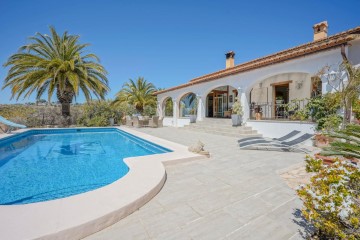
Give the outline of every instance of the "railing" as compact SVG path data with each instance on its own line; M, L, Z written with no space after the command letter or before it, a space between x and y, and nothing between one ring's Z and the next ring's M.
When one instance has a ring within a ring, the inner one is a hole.
M270 119L277 119L296 120L300 120L298 119L297 118L297 112L298 112L304 109L307 103L307 100L293 100L288 103L283 103L283 101L270 102L260 103L256 103L254 102L250 104L250 119L254 119L258 120L265 119L263 120Z

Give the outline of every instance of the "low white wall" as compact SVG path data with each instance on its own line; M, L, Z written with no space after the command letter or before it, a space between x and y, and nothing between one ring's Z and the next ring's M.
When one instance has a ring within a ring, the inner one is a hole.
M309 133L314 134L315 130L315 124L311 123L294 121L269 121L265 120L255 121L250 120L246 122L246 126L250 126L255 130L256 130L265 137L273 138L277 138L285 135L294 130L296 130L300 131L304 133Z
M190 123L190 119L188 118L178 118L175 124L174 122L174 118L172 117L165 117L163 120L163 126L169 126L180 127L184 127L185 125L189 125Z
M164 117L163 122L163 126L174 126L173 119L173 117Z

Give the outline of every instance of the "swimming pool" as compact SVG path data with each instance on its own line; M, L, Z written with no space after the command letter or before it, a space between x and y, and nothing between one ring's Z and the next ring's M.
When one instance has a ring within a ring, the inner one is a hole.
M112 183L127 174L129 170L127 165L123 162L124 158L171 152L170 150L115 128L101 128L87 129L67 129L33 130L0 140L0 205L11 205L24 204L44 201L66 197L96 189Z

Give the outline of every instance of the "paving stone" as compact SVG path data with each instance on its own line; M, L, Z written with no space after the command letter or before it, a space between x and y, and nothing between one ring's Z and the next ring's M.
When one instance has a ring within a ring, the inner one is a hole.
M240 224L237 220L227 213L221 211L217 211L219 212L212 213L202 218L187 225L184 229L187 233L193 239L202 239L206 240L219 239L223 238L229 233L233 231L238 228Z
M299 217L295 214L301 206L301 202L282 177L277 172L288 173L281 170L303 163L305 154L299 153L291 153L243 150L238 149L237 138L221 136L199 132L191 132L169 127L155 129L149 128L136 130L188 146L200 140L205 144L205 149L210 151L211 157L205 160L199 160L166 166L167 179L161 191L151 200L137 211L113 225L85 239L172 239L176 240L199 239L292 239L303 239L299 232L304 232L304 226ZM287 175L287 179L293 176L301 178L305 177L302 170L296 170Z
M271 240L288 239L294 235L294 232L273 220L265 216L262 216L233 232L226 237L228 240L232 239L236 240L240 239L255 240Z

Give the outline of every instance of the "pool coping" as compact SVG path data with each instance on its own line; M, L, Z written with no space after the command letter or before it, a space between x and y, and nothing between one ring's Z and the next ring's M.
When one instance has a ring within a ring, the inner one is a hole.
M0 205L0 235L2 239L79 239L101 230L111 225L135 211L145 204L151 199L160 191L166 180L166 173L164 165L205 158L205 156L192 153L188 151L187 147L182 145L146 134L127 127L115 127L121 130L171 150L172 152L137 157L125 158L124 161L129 167L129 172L122 178L104 187L80 194L64 198L43 202L34 203L22 205ZM14 134L24 132L29 130L14 131ZM10 135L4 134L7 136L0 135L0 139ZM41 128L42 131L47 128Z

